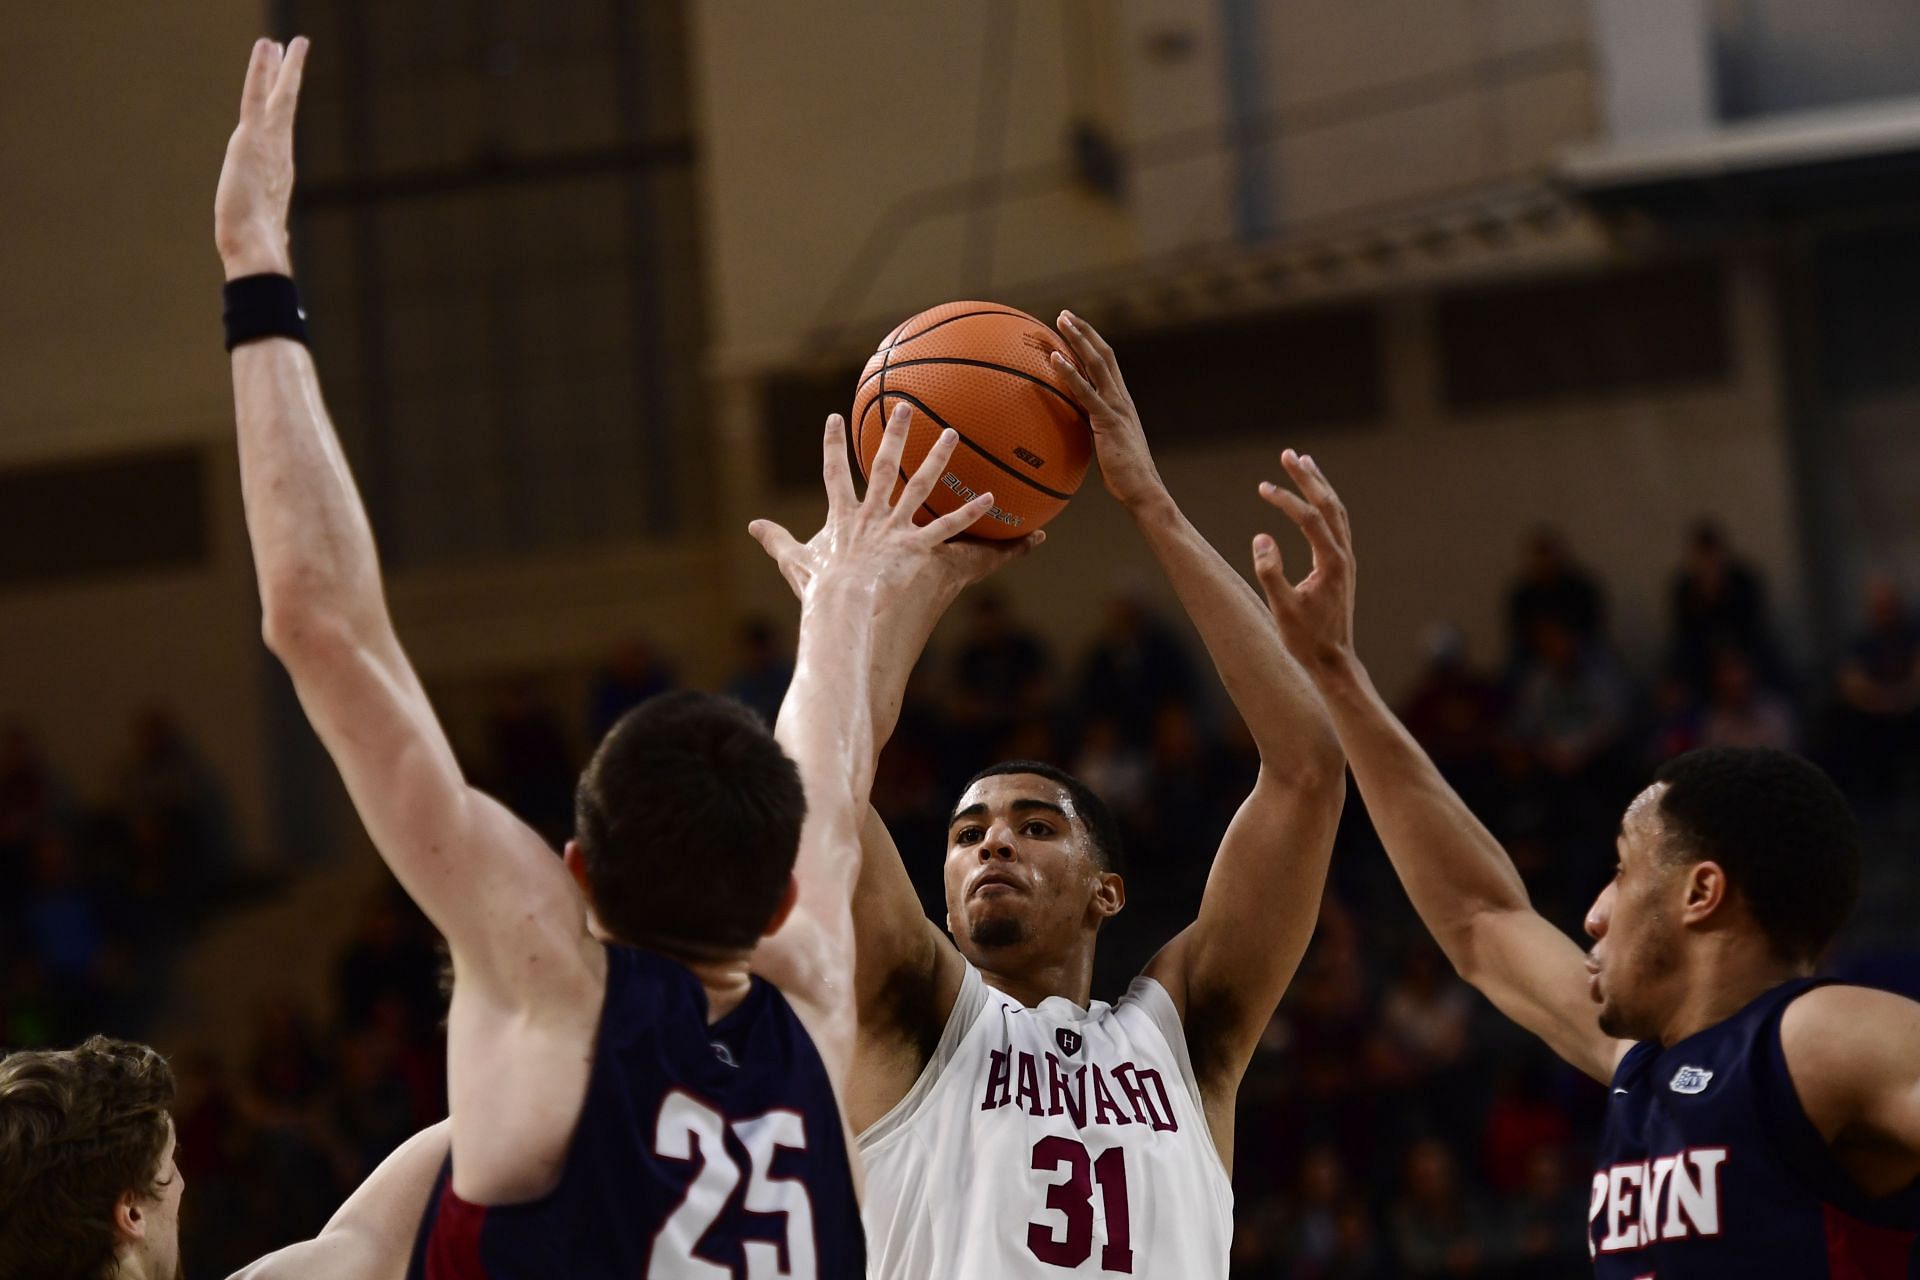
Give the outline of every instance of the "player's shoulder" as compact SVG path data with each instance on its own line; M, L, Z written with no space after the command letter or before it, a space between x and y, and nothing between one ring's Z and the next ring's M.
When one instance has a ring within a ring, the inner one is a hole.
M1781 1015L1780 1044L1790 1077L1810 1117L1841 1117L1883 1081L1910 1071L1912 1062L1920 1057L1920 1003L1901 995L1872 988L1842 984L1814 986L1791 1001Z
M1889 1035L1920 1031L1920 1002L1882 989L1839 983L1814 986L1791 999L1781 1014L1781 1039L1790 1056L1797 1051L1820 1056L1849 1053L1859 1044L1884 1041Z

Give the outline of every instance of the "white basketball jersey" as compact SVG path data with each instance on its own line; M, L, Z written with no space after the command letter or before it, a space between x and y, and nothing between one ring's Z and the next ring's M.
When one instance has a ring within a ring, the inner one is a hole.
M865 1221L871 1280L1047 1280L1068 1275L1149 1277L1153 1280L1208 1280L1227 1276L1232 1229L1232 1187L1206 1123L1178 1015L1163 987L1140 977L1116 1005L1095 1001L1086 1010L1059 996L1030 1009L987 985L970 964L939 1045L919 1079L899 1104L858 1138L866 1169Z

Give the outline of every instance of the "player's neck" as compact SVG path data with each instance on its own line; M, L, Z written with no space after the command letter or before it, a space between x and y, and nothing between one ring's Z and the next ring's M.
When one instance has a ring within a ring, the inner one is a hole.
M1075 954L1044 962L1023 964L1011 957L987 957L987 963L978 965L984 981L990 986L1012 997L1028 1008L1050 997L1064 997L1084 1009L1090 999L1092 960L1091 952L1082 953L1076 950Z
M735 959L696 959L680 958L679 962L695 976L705 993L707 1004L707 1020L710 1025L735 1010L746 997L751 988L750 959L743 956Z
M1683 998L1666 1019L1659 1041L1667 1047L1733 1016L1765 992L1788 981L1809 975L1810 967L1781 962L1764 951L1747 946L1710 949L1697 959Z

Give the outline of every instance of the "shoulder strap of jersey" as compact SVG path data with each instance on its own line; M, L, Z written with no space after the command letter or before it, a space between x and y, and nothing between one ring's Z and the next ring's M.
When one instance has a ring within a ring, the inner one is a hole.
M921 1109L967 1034L994 996L975 967L968 963L964 968L961 985L939 1041L912 1087L890 1111L857 1136L857 1145L864 1151L910 1123Z

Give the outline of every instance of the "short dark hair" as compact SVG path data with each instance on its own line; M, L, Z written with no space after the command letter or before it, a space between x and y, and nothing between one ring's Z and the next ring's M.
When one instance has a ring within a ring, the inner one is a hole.
M962 789L962 795L974 785L985 778L1013 774L1032 774L1049 780L1065 788L1086 828L1094 851L1104 871L1125 875L1125 854L1118 824L1110 808L1086 783L1062 769L1035 760L1015 760L989 766L971 777Z
M1780 959L1797 964L1816 960L1834 940L1858 898L1860 871L1857 827L1843 795L1821 769L1798 755L1776 749L1719 747L1696 750L1671 760L1658 771L1655 781L1666 785L1659 806L1682 856L1719 863L1746 903Z
M19 1051L0 1059L0 1278L32 1277L50 1280L99 1280L111 1273L116 1247L114 1205L127 1191L149 1199L160 1196L159 1165L169 1134L168 1110L176 1093L173 1073L163 1057L149 1046L94 1036L72 1050Z
M733 699L696 690L657 695L627 713L609 730L580 778L576 793L576 841L583 856L590 893L600 921L621 941L673 950L676 944L729 950L753 948L781 903L790 882L807 807L798 769L753 710Z

